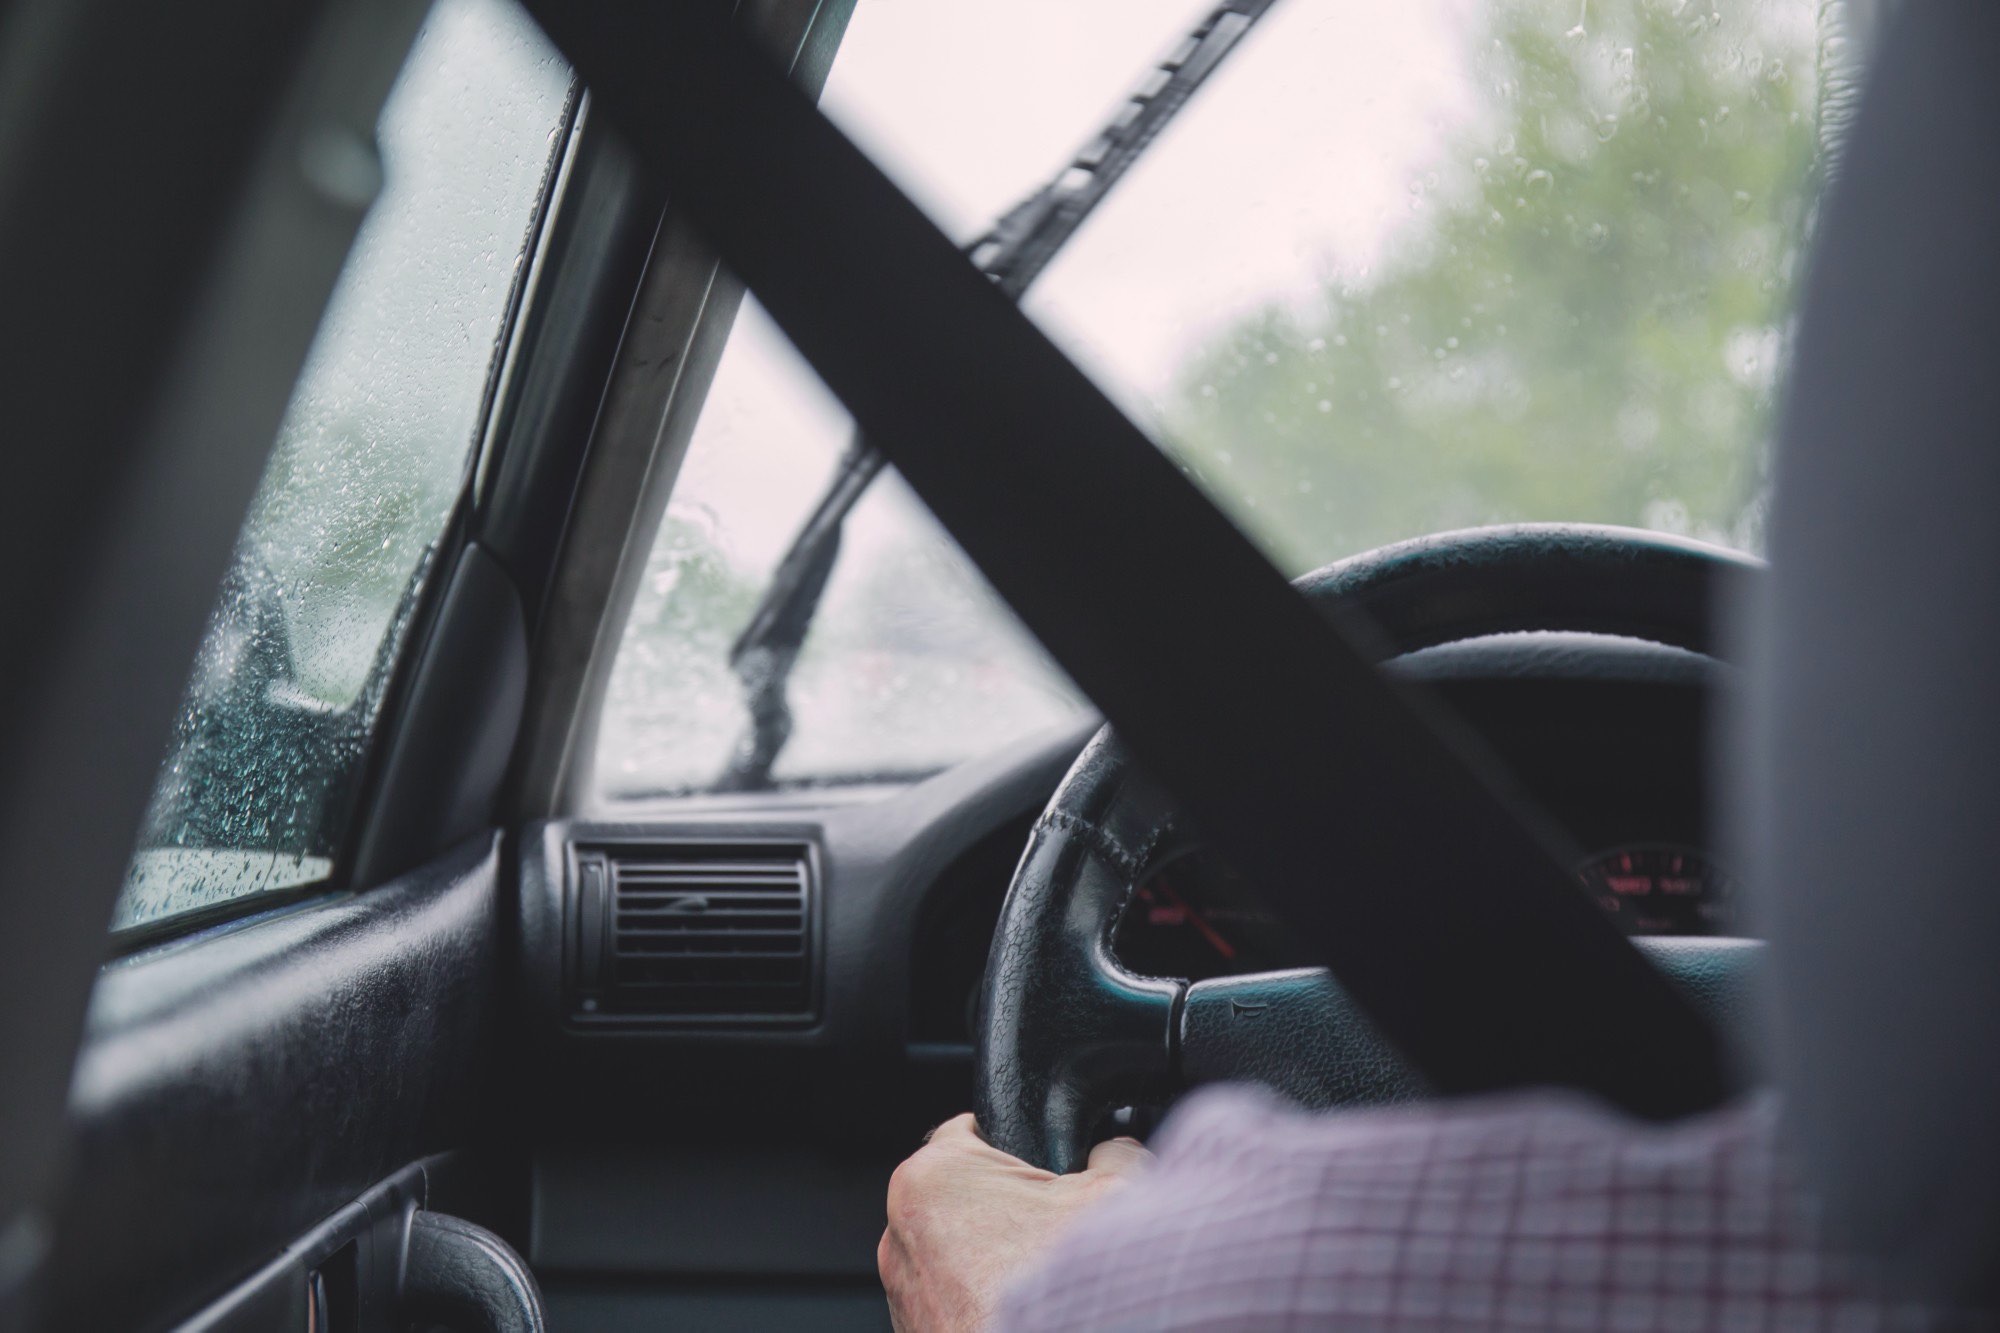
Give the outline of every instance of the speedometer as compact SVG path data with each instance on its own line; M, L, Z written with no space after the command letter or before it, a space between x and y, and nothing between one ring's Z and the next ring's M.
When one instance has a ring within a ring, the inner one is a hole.
M1300 936L1273 917L1243 878L1209 848L1197 847L1155 869L1137 886L1120 922L1113 948L1125 965L1144 975L1183 978L1193 981L1235 974L1311 965L1317 960L1302 947Z
M1593 856L1578 871L1586 887L1625 932L1634 935L1726 935L1736 933L1737 915L1733 880L1706 857L1688 847L1670 842L1617 846Z

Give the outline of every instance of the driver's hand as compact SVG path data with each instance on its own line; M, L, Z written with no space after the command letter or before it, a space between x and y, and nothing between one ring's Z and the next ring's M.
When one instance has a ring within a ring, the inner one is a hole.
M1007 1284L1046 1249L1073 1215L1116 1188L1149 1163L1152 1155L1134 1139L1120 1138L1096 1146L1081 1173L1059 1177L989 1146L978 1134L971 1113L959 1115L936 1129L925 1146L899 1166L890 1180L887 1199L888 1226L878 1247L878 1266L898 1333L973 1333L986 1327Z

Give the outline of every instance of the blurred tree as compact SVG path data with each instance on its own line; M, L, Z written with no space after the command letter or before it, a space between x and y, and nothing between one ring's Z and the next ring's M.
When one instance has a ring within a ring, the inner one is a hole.
M1731 5L1726 15L1690 0L1497 0L1468 34L1489 105L1480 130L1452 146L1440 167L1412 185L1428 219L1410 224L1400 245L1361 280L1329 286L1318 303L1274 305L1244 320L1190 361L1165 405L1160 427L1184 462L1294 571L1392 540L1476 523L1582 518L1677 530L1754 549L1760 539L1764 446L1816 184L1814 6L1806 2Z

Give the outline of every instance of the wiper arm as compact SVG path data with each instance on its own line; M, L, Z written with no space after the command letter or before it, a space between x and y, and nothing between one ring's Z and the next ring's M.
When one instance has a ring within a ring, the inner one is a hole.
M1112 118L1053 179L1006 212L965 250L972 262L1012 299L1018 300L1111 189L1275 0L1226 0L1206 16L1145 78ZM831 482L792 541L730 653L729 665L743 685L750 724L712 788L718 792L768 789L772 769L793 728L787 686L839 552L845 519L884 467L884 458L857 433L850 441Z
M728 663L743 685L750 723L713 788L718 791L758 790L768 787L770 771L792 730L792 718L788 703L787 683L839 552L845 518L884 466L885 458L856 435L850 442L829 485L793 539L751 617L732 647Z

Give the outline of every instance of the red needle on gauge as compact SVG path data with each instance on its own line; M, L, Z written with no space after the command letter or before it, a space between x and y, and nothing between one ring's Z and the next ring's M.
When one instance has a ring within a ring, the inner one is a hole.
M1152 887L1169 899L1172 905L1179 907L1185 916L1224 959L1233 961L1237 955L1237 948L1216 930L1213 926L1160 876L1156 875L1152 881Z

